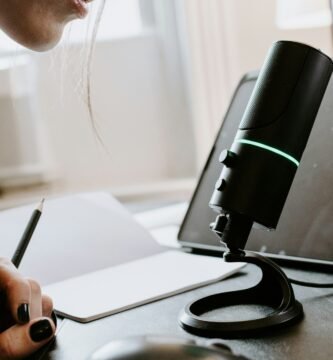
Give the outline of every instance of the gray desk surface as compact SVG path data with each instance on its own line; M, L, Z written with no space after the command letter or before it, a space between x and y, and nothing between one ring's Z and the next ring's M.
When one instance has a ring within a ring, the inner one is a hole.
M135 335L154 334L191 338L192 336L181 329L178 323L178 316L180 311L189 301L205 295L224 290L229 291L256 283L260 276L255 267L247 266L240 274L216 284L211 285L146 305L87 324L81 324L68 320L63 320L55 343L38 355L34 355L33 359L72 360L87 359L95 349L111 340ZM233 340L224 340L235 352L245 355L251 359L260 360L311 359L322 360L333 359L333 289L317 289L294 286L296 297L304 304L305 318L301 323L277 333L268 333L264 338ZM289 276L306 279L307 281L328 282L333 282L332 275L290 269L286 271ZM233 311L224 312L228 318ZM213 316L222 316L222 312Z

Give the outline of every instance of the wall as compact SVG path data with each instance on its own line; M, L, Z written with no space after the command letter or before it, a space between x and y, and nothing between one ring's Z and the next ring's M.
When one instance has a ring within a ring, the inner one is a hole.
M326 27L320 28L289 30L284 30L278 29L275 23L276 9L276 1L258 0L236 0L232 1L225 1L229 9L229 16L231 16L233 21L228 21L228 26L226 30L229 38L229 46L228 57L233 60L229 62L232 81L231 86L235 86L242 75L247 71L260 68L261 65L270 46L274 41L281 40L292 40L306 43L320 49L330 55L332 55L332 46L333 42L330 28Z
M37 55L39 82L39 102L48 148L52 151L49 160L55 169L55 176L65 187L94 188L101 187L138 185L175 178L184 178L194 175L194 165L193 152L194 146L192 133L187 131L190 127L186 104L180 101L176 107L170 91L163 53L163 45L159 37L154 33L148 33L141 36L96 44L92 74L92 100L98 126L105 148L97 140L87 113L84 94L80 94L82 87L79 83L82 78L82 64L85 53L76 47L53 54Z
M276 1L258 0L178 0L178 16L180 25L184 67L187 78L187 90L191 105L193 125L195 133L197 156L197 169L200 170L205 162L230 100L233 92L242 76L249 71L259 69L263 62L269 48L274 41L283 39L304 42L321 49L329 54L332 54L332 37L330 28L305 29L289 31L278 29L275 23L275 11Z
M97 44L92 75L93 93L93 103L101 135L108 151L101 146L94 135L80 88L80 82L85 53L75 46L67 50L58 49L57 53L34 55L38 71L39 106L43 129L44 152L43 156L48 167L53 170L53 177L66 188L88 188L143 185L173 179L191 177L200 172L235 87L244 73L260 67L271 43L279 39L290 39L306 42L331 53L331 34L329 29L320 29L285 31L277 29L275 25L275 1L254 0L175 0L178 13L178 24L171 21L164 22L162 32L145 33L137 37ZM181 37L183 61L183 72L178 66L178 60L170 54L177 51L177 24L181 28ZM190 107L183 95L184 73L187 79ZM179 16L181 3L186 4L183 16ZM190 117L189 106L192 112Z

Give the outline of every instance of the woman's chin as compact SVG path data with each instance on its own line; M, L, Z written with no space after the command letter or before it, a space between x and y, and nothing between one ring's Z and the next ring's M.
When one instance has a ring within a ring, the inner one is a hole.
M44 52L50 50L56 46L60 41L61 40L61 36L60 36L56 38L49 39L46 41L42 41L30 42L22 45L31 50L38 52Z
M42 32L43 36L41 36L41 32L37 32L36 34L31 33L27 36L20 37L16 37L16 38L12 36L16 41L25 47L31 50L39 52L44 52L49 50L53 48L60 42L63 32L63 27L59 28L46 32Z
M0 0L0 28L6 32L13 40L30 49L37 51L45 51L50 49L57 45L61 38L65 25L70 22L86 15L88 11L88 4L90 0L83 1L75 0Z

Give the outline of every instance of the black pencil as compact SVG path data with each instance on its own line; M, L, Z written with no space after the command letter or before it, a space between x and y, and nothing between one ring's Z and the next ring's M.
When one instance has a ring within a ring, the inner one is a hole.
M42 199L38 206L34 210L26 227L18 245L11 260L17 269L18 268L29 244L35 229L42 213L44 201L46 199ZM51 317L56 327L57 325L57 319L56 315L54 311L52 311Z
M43 198L36 208L33 212L23 234L11 260L14 265L18 268L25 253L39 220L42 213L42 212L44 200Z

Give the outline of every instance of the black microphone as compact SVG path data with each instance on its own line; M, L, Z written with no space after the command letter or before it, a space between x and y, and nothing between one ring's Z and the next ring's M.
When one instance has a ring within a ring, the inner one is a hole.
M262 276L259 282L250 288L213 294L194 301L186 306L180 317L181 326L186 330L195 334L213 337L238 337L251 336L293 324L303 318L303 307L295 298L289 279L276 263L257 253L243 250L254 222L270 229L275 229L304 150L333 69L332 60L320 51L304 44L287 41L279 41L274 44L269 52L250 99L230 150L221 151L220 161L225 165L217 182L209 206L219 213L211 228L228 248L223 257L226 262L242 262L254 264L261 269ZM222 321L215 319L211 320L201 315L210 311L239 304L248 305L268 306L273 310L269 315L250 320Z
M271 48L265 61L230 150L224 150L220 156L220 161L224 166L210 201L210 207L223 214L212 228L222 236L222 241L234 248L244 248L248 236L254 222L270 229L275 229L304 150L333 69L332 60L320 51L304 44L287 41L277 41Z

